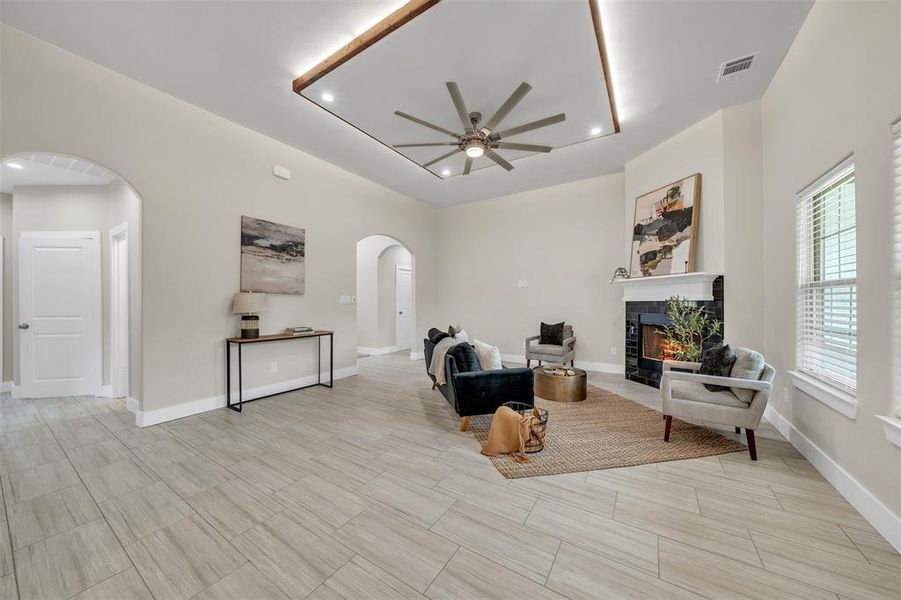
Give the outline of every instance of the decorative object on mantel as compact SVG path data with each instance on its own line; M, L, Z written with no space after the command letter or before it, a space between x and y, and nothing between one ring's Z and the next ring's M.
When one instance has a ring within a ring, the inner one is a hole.
M682 361L699 362L704 342L720 333L723 324L709 315L706 310L695 302L679 296L675 296L668 299L667 315L671 323L663 325L658 333L664 340L668 359Z
M694 272L701 189L701 174L697 173L636 198L630 254L630 277L643 277Z
M241 327L241 338L246 339L259 338L259 313L265 312L268 308L268 304L266 294L262 293L240 292L235 294L233 298L232 309L233 314L242 314Z
M626 279L630 278L628 270L624 267L617 267L609 283L611 284L617 281L622 279Z
M261 292L300 295L305 293L305 229L285 225L246 216L241 216L241 290L248 292Z

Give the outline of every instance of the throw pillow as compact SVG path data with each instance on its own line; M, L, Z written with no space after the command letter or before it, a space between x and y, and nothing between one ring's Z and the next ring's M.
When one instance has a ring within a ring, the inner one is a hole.
M556 324L547 324L542 321L540 329L540 338L539 343L541 344L562 345L563 339L564 321Z
M764 369L765 363L764 357L758 352L745 348L740 348L736 350L736 359L733 365L730 373L730 377L743 379L758 380ZM734 395L747 404L750 405L756 392L753 390L743 389L734 387L731 388Z
M498 347L474 339L473 344L482 370L498 370L503 368L500 352Z
M699 373L705 375L710 375L722 377L728 377L735 362L736 358L735 351L727 344L721 343L706 350L703 356ZM710 391L722 391L730 388L725 386L710 384L704 384L705 388Z
M465 330L459 329L461 330L456 330L455 334L451 337L458 342L469 342L468 335Z
M448 350L447 354L455 359L458 372L464 373L465 372L481 371L482 370L475 350L471 344L467 343L461 343L452 347Z
M431 328L428 332L428 339L432 344L436 344L443 339L450 336L447 333L436 328Z
M459 325L450 325L448 328L447 332L450 337L455 337L458 332L463 331L463 328Z

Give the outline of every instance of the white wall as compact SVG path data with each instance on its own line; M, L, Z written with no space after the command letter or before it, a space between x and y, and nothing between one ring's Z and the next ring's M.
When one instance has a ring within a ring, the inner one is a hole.
M632 233L635 198L695 173L701 173L701 198L695 270L723 274L725 338L733 345L754 348L763 348L762 328L763 316L762 291L762 216L760 116L759 102L753 102L717 112L625 164L624 232L628 237ZM624 247L624 261L628 261L628 248Z
M470 336L499 346L503 354L524 355L524 338L538 334L540 323L565 321L573 325L577 337L576 365L623 373L624 309L620 288L607 284L615 268L623 264L625 241L623 225L623 174L613 174L437 211L439 246L438 254L439 320L432 324L442 329L449 323L462 325ZM528 280L527 288L516 287L518 280Z
M398 240L382 235L373 235L357 242L356 294L357 298L357 345L369 349L386 348L396 345L395 289L395 265L412 265L412 257L409 251L400 244Z
M403 240L416 258L417 323L432 323L435 284L431 209L423 204L393 192L287 146L4 26L0 68L3 74L0 156L45 149L88 158L122 175L141 196L143 235L143 395L140 408L152 418L168 418L222 404L225 391L224 338L238 332L238 318L229 313L231 297L239 287L240 216L244 214L307 228L306 294L302 296L270 296L270 310L260 318L264 334L301 322L335 330L335 367L351 373L355 363L355 307L338 303L339 296L354 294L356 241L377 231ZM246 388L276 384L315 372L315 362L309 342L290 341L246 349L244 363ZM291 182L272 177L272 164L281 164L293 171ZM269 373L272 360L279 362L277 373ZM372 143L369 152L387 151Z
M2 270L3 276L1 284L2 288L2 329L3 333L2 346L2 376L0 382L6 383L14 381L13 356L13 332L17 331L13 319L13 307L12 278L13 268L11 248L12 242L12 194L0 193L0 235L3 239L3 261Z
M765 213L765 346L768 360L780 371L773 406L802 434L898 516L901 512L901 451L887 442L875 415L888 413L892 397L891 297L892 249L892 168L891 125L901 114L901 55L899 51L901 3L816 2L762 101ZM853 151L855 157L858 279L858 415L853 421L793 388L786 372L795 366L795 194Z

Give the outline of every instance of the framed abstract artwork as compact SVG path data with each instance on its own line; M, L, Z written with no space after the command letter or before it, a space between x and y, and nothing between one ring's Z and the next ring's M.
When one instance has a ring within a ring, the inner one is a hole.
M701 174L697 173L636 198L630 253L630 277L634 278L694 272L701 193Z
M276 223L246 216L241 216L241 291L301 295L305 293L305 229Z

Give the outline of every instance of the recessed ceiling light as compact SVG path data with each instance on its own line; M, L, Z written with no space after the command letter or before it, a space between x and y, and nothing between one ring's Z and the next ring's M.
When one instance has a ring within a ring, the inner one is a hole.
M13 169L20 170L24 169L24 166L18 163L14 162L8 162L7 161L6 166L11 168Z
M599 127L594 127L590 130L590 134L593 136L599 135L601 133L602 129Z
M451 171L449 169L445 169L442 171L442 175L445 176L445 177L450 175Z
M332 102L334 99L334 97L331 93L327 92L323 92L321 95L321 99L326 102Z

